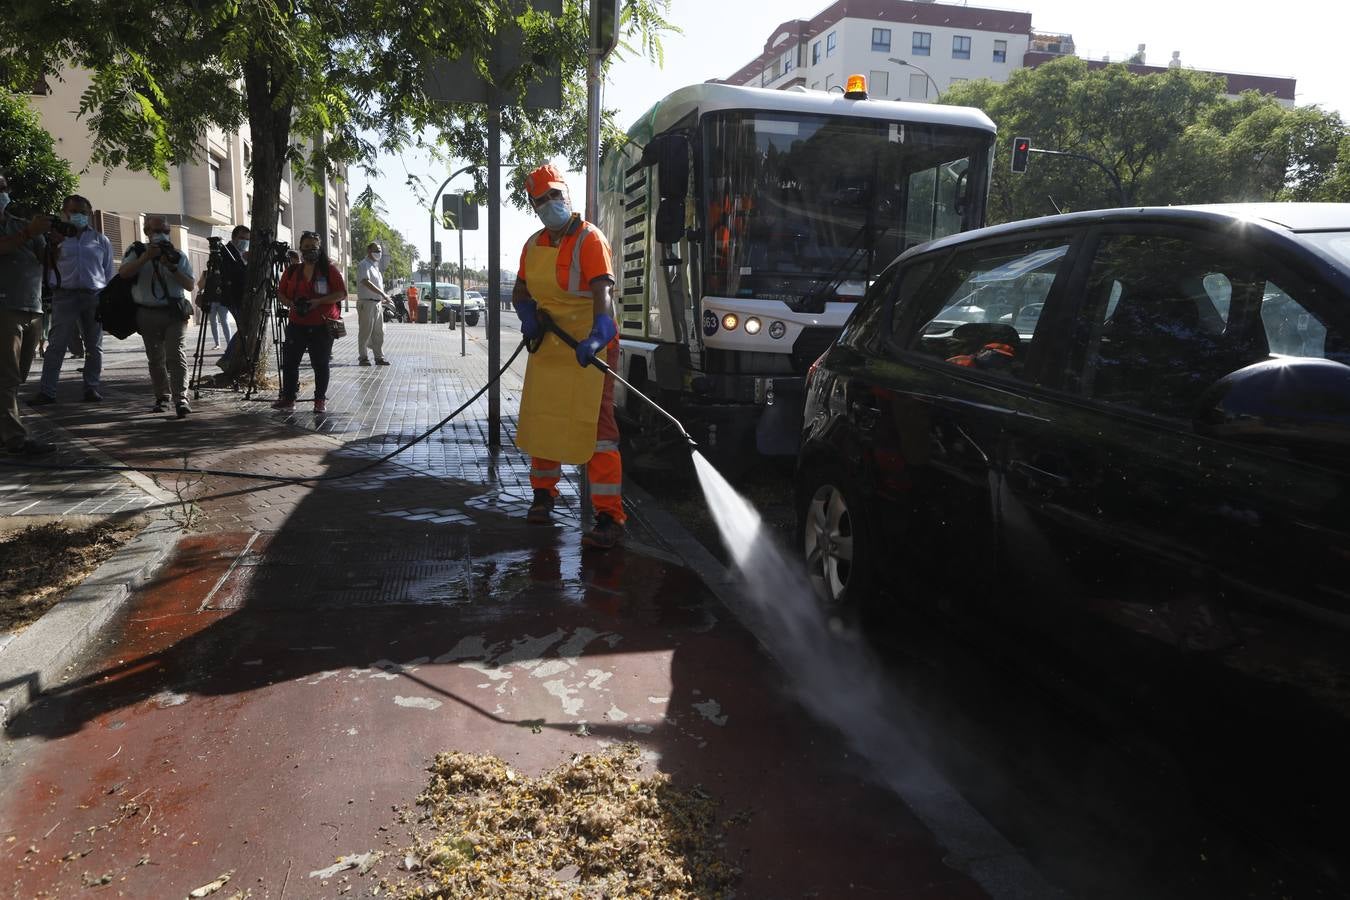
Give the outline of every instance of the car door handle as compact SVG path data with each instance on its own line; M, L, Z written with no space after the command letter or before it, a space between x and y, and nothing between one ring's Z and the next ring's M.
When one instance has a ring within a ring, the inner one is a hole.
M1011 472L1015 472L1025 477L1030 483L1044 487L1067 488L1072 485L1072 480L1067 476L1040 468L1022 460L1015 460L1010 463L1009 468Z

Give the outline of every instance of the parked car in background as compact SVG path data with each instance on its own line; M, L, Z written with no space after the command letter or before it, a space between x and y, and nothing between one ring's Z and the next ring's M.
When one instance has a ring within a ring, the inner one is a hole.
M1343 727L1350 719L1350 416L1350 204L1255 204L1085 212L977 230L915 247L884 271L808 378L803 438L796 478L800 544L821 602L846 608L882 595L895 604L935 596L944 608L1053 645L1130 687L1224 685L1230 696L1294 718L1315 708Z

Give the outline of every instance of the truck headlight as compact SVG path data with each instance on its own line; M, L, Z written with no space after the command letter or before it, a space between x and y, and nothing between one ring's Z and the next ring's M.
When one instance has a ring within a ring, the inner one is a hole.
M755 317L751 317L746 320L744 327L747 334L753 335L758 334L762 326L761 321Z
M726 313L722 319L722 327L728 331L732 331L736 329L739 324L739 318L733 313Z
M781 338L785 335L786 329L785 323L781 321L774 321L769 325L768 333L771 338L776 340Z

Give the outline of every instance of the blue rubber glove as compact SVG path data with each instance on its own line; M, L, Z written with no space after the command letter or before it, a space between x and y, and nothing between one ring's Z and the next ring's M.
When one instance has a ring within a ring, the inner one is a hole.
M607 314L603 314L595 318L593 327L588 337L577 344L576 355L579 364L584 367L590 364L598 353L617 335L617 327L612 317Z
M526 341L535 341L542 335L542 329L536 314L537 304L532 298L512 303L521 322L521 329L522 335Z

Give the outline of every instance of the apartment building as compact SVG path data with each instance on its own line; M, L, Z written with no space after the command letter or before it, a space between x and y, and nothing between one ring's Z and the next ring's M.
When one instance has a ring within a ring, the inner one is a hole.
M187 251L197 272L204 271L211 236L227 237L236 224L249 224L252 212L253 184L246 171L252 154L249 138L243 133L228 134L217 128L207 129L195 161L172 167L167 191L151 175L122 168L110 169L90 163L92 140L85 122L78 117L80 98L91 83L90 71L66 68L58 77L43 78L29 98L45 129L53 136L56 152L67 160L79 179L78 192L89 198L96 211L96 225L111 239L116 252L122 255L133 241L143 238L142 223L146 214L164 215L169 223L174 244ZM345 269L350 261L346 182L330 180L327 193L329 212L324 228L315 229L314 195L304 183L297 185L287 169L280 187L280 216L276 239L294 243L303 229L324 232L329 255Z
M839 0L810 19L789 20L776 28L758 57L724 80L727 84L782 89L797 86L818 90L843 89L850 74L868 75L870 96L883 99L931 101L952 84L981 77L1004 82L1026 54L1031 32L1031 13L903 0Z
M871 97L931 103L953 84L984 77L1002 83L1015 69L1035 67L1078 52L1072 34L1033 30L1032 13L914 0L839 0L809 19L790 19L774 29L760 54L722 82L735 85L782 89L799 86L817 90L842 90L850 74L867 75ZM1238 73L1210 72L1226 79L1230 98L1250 89L1269 94L1288 107L1294 104L1296 79ZM1174 52L1167 66L1148 66L1142 45L1135 51L1085 59L1091 69L1122 61L1137 74L1155 74L1181 65L1179 52Z

